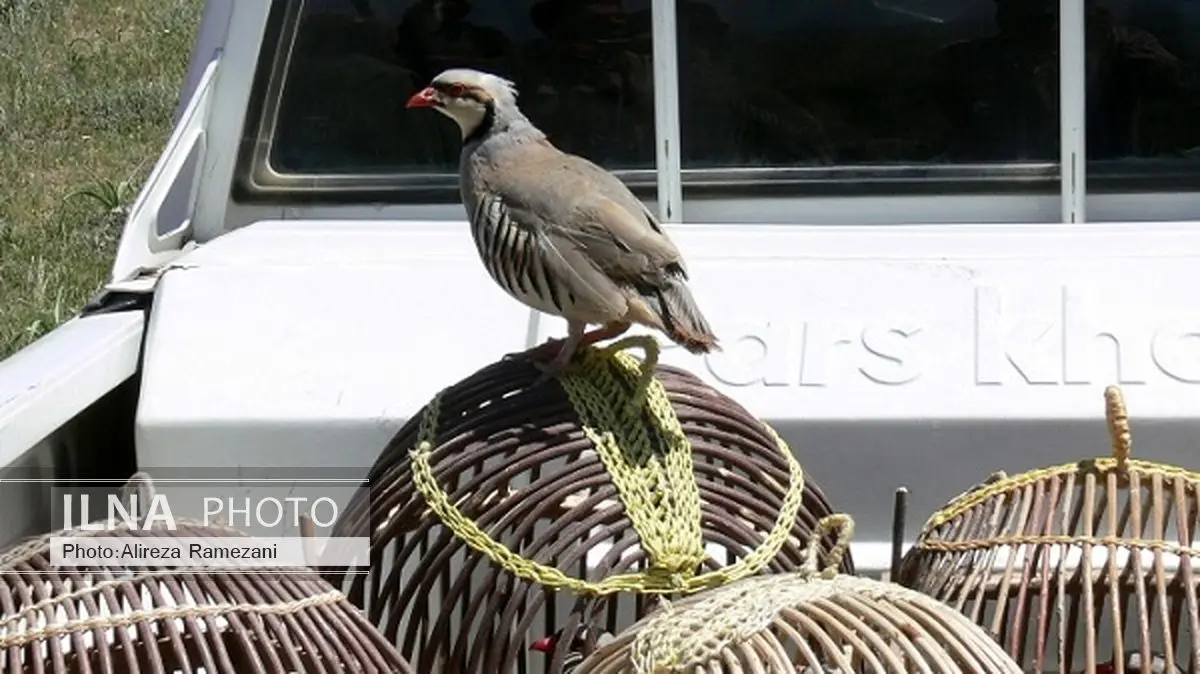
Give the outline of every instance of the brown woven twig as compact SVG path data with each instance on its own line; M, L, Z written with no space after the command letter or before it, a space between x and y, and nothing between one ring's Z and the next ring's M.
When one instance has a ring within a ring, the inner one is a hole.
M581 624L590 625L585 651L602 631L614 632L645 613L646 597L639 595L578 596L566 589L556 591L513 576L445 529L415 487L410 453L417 444L423 410L391 440L368 475L369 495L365 490L347 507L334 535L370 535L373 546L370 576L345 577L333 572L324 575L358 604L419 671L503 674L526 670L529 642L563 630L547 671L558 673ZM433 475L457 509L495 540L525 558L575 578L596 581L645 568L648 561L612 480L559 383L529 389L539 371L519 360L494 363L446 390L440 397L437 437L429 459ZM771 431L741 407L682 369L659 365L655 372L690 443L700 501L700 525L705 543L723 547L727 552L704 561L700 572L719 569L742 558L761 543L775 522L789 484L789 468ZM833 511L820 490L806 475L799 515L779 553L767 564L770 571L798 570L803 562L803 544L819 519ZM853 571L848 554L839 568Z
M1200 628L1197 557L1200 553L1193 543L1200 520L1200 475L1185 469L1133 459L1129 418L1120 390L1110 386L1105 393L1106 414L1113 455L1003 478L961 496L933 515L901 566L896 581L941 599L986 628L1027 671L1094 672L1099 664L1114 661L1114 672L1135 651L1144 663L1161 656L1166 671L1194 671L1200 664L1199 642L1192 637Z
M69 673L114 672L125 674L203 671L207 674L243 674L251 672L359 673L412 672L405 662L343 594L304 569L256 569L252 572L202 572L151 566L52 566L47 535L0 553L0 672L32 672ZM130 529L122 526L106 530L58 532L54 535L138 538L150 544L165 537L233 537L243 535L235 530L179 521L177 530L168 532L160 527Z

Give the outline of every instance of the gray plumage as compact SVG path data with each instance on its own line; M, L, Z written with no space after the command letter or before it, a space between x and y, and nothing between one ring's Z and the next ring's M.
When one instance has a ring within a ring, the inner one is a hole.
M436 76L430 86L411 97L408 107L432 107L458 122L464 141L460 159L460 190L478 252L489 274L508 294L530 307L568 320L568 336L550 366L560 371L578 346L619 335L635 322L659 330L692 353L705 353L719 348L715 336L691 295L685 261L656 218L617 177L588 160L559 150L518 110L514 84L493 75L465 69L453 69ZM602 324L602 329L584 334L588 324Z

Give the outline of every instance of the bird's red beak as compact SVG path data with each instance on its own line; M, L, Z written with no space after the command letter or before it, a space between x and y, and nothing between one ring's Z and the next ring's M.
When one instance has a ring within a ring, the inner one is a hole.
M437 101L436 91L431 87L426 87L413 95L406 103L406 108L418 108L433 107Z
M555 647L555 642L552 636L547 636L535 641L530 645L529 649L547 654L551 654Z

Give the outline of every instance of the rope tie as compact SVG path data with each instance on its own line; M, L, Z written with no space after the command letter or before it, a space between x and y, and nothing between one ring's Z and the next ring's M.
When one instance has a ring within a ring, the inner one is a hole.
M1106 420L1112 445L1112 454L1118 470L1123 474L1127 473L1128 465L1132 449L1132 437L1127 408L1121 390L1116 386L1108 386L1105 391L1106 411Z
M1052 534L1048 535L1031 535L1012 534L991 537L952 541L931 537L914 545L917 549L951 552L990 549L1000 545L1021 546L1081 545L1089 544L1097 548L1118 548L1130 551L1143 551L1162 552L1186 559L1200 558L1200 551L1193 546L1159 539L1149 539L1138 537Z
M821 519L814 530L808 547L805 552L805 560L802 570L806 575L828 579L835 577L846 554L849 550L854 531L854 520L846 514L832 514ZM835 544L826 558L825 567L819 567L820 555L820 541L826 536L836 531Z
M588 347L579 363L564 374L561 383L584 431L609 475L649 562L646 571L610 576L596 583L570 577L558 569L526 559L491 537L454 505L433 474L431 459L437 440L442 390L426 406L418 427L418 443L411 455L414 484L432 511L463 542L515 576L555 589L568 589L580 595L605 595L624 591L649 594L691 592L755 574L773 559L787 540L802 505L804 478L802 468L784 441L768 426L764 426L788 464L790 481L776 523L759 546L730 567L695 575L707 557L701 523L701 498L694 471L691 444L677 418L662 383L653 376L660 348L652 336L629 336L604 348ZM630 347L641 348L646 356L643 363L623 351Z
M144 471L138 471L131 476L119 490L121 500L129 506L132 514L139 522L149 515L149 507L157 492L152 477ZM132 508L136 496L136 509Z

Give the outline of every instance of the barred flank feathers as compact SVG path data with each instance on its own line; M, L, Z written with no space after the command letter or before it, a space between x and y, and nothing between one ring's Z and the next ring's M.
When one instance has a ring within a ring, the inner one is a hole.
M485 196L479 203L471 220L472 234L485 267L493 279L512 296L534 296L551 304L560 312L576 300L565 284L560 283L547 266L545 256L539 252L534 235L516 225L500 197Z
M716 337L695 302L683 278L671 277L664 287L643 295L647 302L659 315L663 322L665 332L675 342L691 353L702 354L720 350Z

